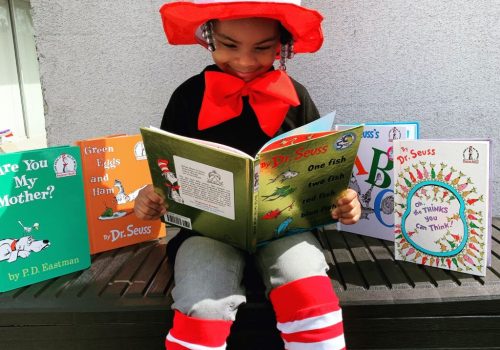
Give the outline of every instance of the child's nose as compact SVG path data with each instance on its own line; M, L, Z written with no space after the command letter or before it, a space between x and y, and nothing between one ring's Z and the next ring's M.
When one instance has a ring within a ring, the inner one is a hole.
M242 68L251 68L256 66L257 64L257 60L254 54L250 52L246 53L242 53L239 57L239 63Z

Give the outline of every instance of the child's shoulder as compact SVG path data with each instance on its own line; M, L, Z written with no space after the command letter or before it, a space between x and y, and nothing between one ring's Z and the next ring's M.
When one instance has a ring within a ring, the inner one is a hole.
M175 93L183 95L188 94L195 94L204 91L205 85L204 75L205 71L211 71L216 70L215 65L209 65L204 68L201 72L192 76L186 80L182 83L176 88Z
M293 83L296 90L304 90L308 91L307 90L304 85L299 82L292 77L290 75L290 78L292 82Z
M311 98L310 97L309 93L306 87L296 80L294 78L290 77L300 101L302 101L306 98L307 99Z

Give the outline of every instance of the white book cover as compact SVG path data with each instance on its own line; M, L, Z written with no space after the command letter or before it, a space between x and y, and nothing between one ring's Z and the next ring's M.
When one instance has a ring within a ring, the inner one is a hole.
M349 187L357 191L362 208L360 220L356 224L350 225L338 224L338 229L344 231L390 241L394 241L394 197L393 174L393 140L418 138L419 132L419 125L416 121L406 123L393 123L365 124L363 134ZM337 125L340 131L350 126L348 125Z
M449 270L484 276L491 257L491 199L490 192L491 166L490 162L491 142L487 140L400 140L394 142L395 202L395 259Z

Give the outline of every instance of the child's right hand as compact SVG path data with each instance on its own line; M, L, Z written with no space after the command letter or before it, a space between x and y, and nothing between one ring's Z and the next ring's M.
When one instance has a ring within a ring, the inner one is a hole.
M154 191L153 185L148 185L140 190L135 200L134 211L137 217L143 220L155 220L159 218L164 215L167 211L168 205L164 202L163 198Z

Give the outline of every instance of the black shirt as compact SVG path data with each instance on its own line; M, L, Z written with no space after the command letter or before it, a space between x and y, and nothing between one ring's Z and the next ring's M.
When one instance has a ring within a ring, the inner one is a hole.
M178 134L223 144L236 148L254 156L263 144L264 145L271 138L263 132L258 123L257 118L249 103L247 97L243 98L243 109L240 116L218 125L204 130L198 130L197 125L205 88L204 71L221 71L216 65L211 65L199 74L192 77L178 87L172 95L164 114L161 125L162 129ZM290 107L284 122L277 135L303 125L319 117L318 111L304 86L292 79L295 88L301 105L294 107Z

